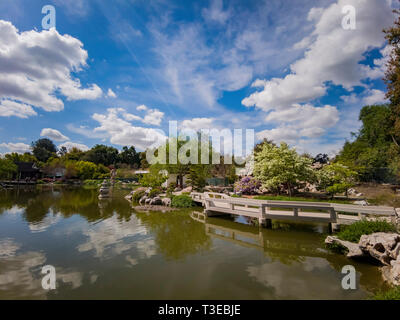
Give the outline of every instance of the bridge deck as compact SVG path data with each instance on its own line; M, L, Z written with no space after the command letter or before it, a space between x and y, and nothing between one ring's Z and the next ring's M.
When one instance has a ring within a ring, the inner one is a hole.
M363 206L318 202L283 201L267 200L261 200L229 197L225 194L213 193L198 193L194 192L191 194L193 201L203 204L205 208L206 213L211 216L224 214L239 215L258 219L261 225L269 222L273 219L278 220L284 220L338 224L349 224L364 218L370 215L396 218L396 212L394 208L390 207Z

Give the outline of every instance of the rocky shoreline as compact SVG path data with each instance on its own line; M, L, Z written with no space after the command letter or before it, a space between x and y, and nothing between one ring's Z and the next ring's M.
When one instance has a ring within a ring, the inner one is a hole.
M328 236L325 240L326 245L338 245L345 248L347 251L346 257L351 258L371 258L379 262L382 275L384 280L393 285L400 286L400 235L396 233L390 233L379 232L368 235L362 235L358 243L351 242L342 240L334 236Z

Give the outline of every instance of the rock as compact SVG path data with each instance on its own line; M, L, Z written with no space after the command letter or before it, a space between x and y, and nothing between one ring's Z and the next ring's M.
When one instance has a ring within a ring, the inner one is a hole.
M334 236L328 236L325 240L326 245L327 244L336 244L340 245L344 247L348 250L348 252L346 256L349 258L360 257L365 256L365 254L360 248L358 244L347 241L341 240Z
M359 247L363 252L368 254L372 257L378 260L385 265L390 265L392 250L396 250L396 245L400 240L400 235L393 233L389 233L380 232L361 236L359 243Z
M132 194L129 194L124 197L124 198L129 201L133 200L132 199Z
M151 198L150 205L162 205L162 201L160 197L156 197L152 199Z
M192 192L193 189L192 186L188 186L190 187L187 187L181 190L183 194L184 193L188 193Z
M174 192L178 192L182 190L180 187L176 187L174 190Z
M149 198L145 195L141 197L139 201L140 206L141 205L146 203L144 202Z
M171 206L172 201L171 200L170 198L163 198L162 200L162 204L165 206Z
M394 249L390 252L390 257L394 259L395 261L399 256L400 258L400 242L398 242Z
M152 200L151 198L148 198L144 201L145 205L149 205Z
M400 285L400 259L396 259L398 260L392 260L390 266L386 266L382 268L382 275L384 279L385 280L393 285Z
M353 195L357 193L355 189L354 188L350 188L350 190L349 188L347 192L348 194L349 195Z

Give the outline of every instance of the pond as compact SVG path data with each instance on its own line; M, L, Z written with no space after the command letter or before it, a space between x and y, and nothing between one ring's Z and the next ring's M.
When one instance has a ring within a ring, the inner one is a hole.
M364 299L383 286L378 268L367 263L351 261L340 255L327 251L323 244L326 228L321 225L274 223L272 229L262 229L248 224L244 218L204 218L201 208L168 212L136 212L123 197L129 190L114 190L112 199L98 200L97 190L74 187L44 187L0 190L0 299ZM342 266L352 264L357 270L357 290L342 290ZM56 290L44 290L41 284L43 275L41 271L46 264L56 267Z

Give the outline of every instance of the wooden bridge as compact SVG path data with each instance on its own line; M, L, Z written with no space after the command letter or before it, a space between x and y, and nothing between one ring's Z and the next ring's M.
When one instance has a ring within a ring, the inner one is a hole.
M333 225L348 224L367 218L369 216L388 217L393 220L397 217L395 209L391 207L375 206L365 206L318 202L285 201L267 200L261 200L231 197L225 194L207 192L203 193L192 192L191 196L194 201L203 205L207 216L212 216L224 214L239 215L258 219L260 225L267 226L271 226L271 220L288 220L298 222L307 222L328 223L331 231Z

